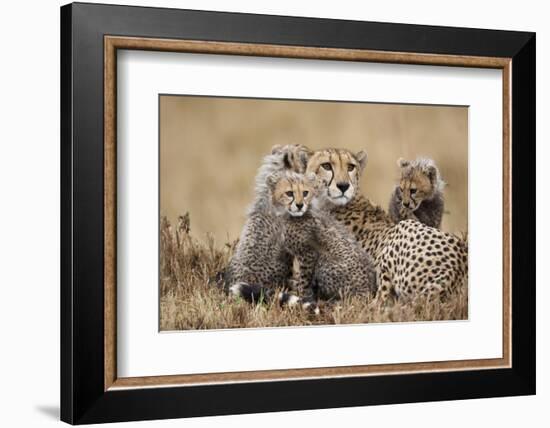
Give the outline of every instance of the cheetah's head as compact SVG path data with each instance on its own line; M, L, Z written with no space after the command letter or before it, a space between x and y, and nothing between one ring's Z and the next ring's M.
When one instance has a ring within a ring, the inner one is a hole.
M293 217L301 217L306 213L317 193L317 177L313 174L304 175L292 172L271 174L267 179L267 184L271 193L272 202L276 213L281 214L287 213Z
M326 199L336 205L346 205L355 195L359 186L359 180L362 173L367 162L367 155L365 151L361 151L356 154L344 149L326 149L316 151L309 159L306 172L315 174L321 182L325 184L326 190Z
M399 198L401 199L402 207L407 210L414 211L421 205L422 201L432 199L438 191L442 191L445 184L441 178L438 169L433 160L425 158L421 158L411 161L400 158L397 163L401 173L400 181L397 187Z

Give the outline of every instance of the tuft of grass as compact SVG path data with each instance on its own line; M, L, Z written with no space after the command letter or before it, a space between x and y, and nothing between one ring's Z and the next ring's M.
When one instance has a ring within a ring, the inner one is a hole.
M468 299L466 283L446 297L445 301L431 301L421 297L412 301L393 300L383 305L373 299L354 296L335 302L320 302L320 315L315 315L300 308L280 307L275 301L253 305L239 298L226 294L218 284L216 277L226 266L236 245L236 241L218 245L211 235L207 234L204 240L200 241L191 235L190 219L188 213L179 217L177 224L174 228L164 216L160 221L160 331L210 329L278 327L283 326L299 326L424 321L447 320L463 320L468 318Z

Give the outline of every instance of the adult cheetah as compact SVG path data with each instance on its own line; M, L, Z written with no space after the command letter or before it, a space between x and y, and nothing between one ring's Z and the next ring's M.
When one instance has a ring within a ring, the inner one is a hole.
M325 184L326 196L323 208L354 234L363 249L373 257L377 271L378 283L377 298L384 302L393 292L399 297L414 297L420 295L442 295L451 290L467 279L467 244L453 235L411 220L395 224L381 208L372 204L366 197L358 193L360 175L366 166L367 156L363 151L356 154L344 149L325 149L314 152L308 162L307 173L314 173Z

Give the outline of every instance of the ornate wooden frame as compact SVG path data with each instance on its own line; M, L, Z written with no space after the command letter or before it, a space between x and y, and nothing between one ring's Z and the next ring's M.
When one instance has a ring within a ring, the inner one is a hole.
M62 413L63 421L81 423L370 404L534 393L534 286L534 175L534 34L526 33L327 20L81 4L62 7ZM117 378L116 371L116 49L130 49L218 54L437 65L502 69L503 77L503 358L494 359L260 371L233 373ZM322 400L303 398L306 393L321 388L327 392ZM240 30L223 32L229 22L238 21ZM277 29L285 27L292 36L281 36ZM522 210L511 211L514 203L521 204ZM207 400L219 402L216 407L208 406ZM403 383L416 395L403 390ZM257 394L270 399L258 401ZM144 405L150 401L163 406Z

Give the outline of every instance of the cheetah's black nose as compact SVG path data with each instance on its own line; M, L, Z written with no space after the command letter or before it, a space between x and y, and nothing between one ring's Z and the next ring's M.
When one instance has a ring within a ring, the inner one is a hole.
M302 203L296 203L296 208L297 206L298 210L301 210L304 204Z
M345 193L348 189L350 186L350 184L348 183L343 182L341 183L337 183L337 188L341 190L342 193Z

